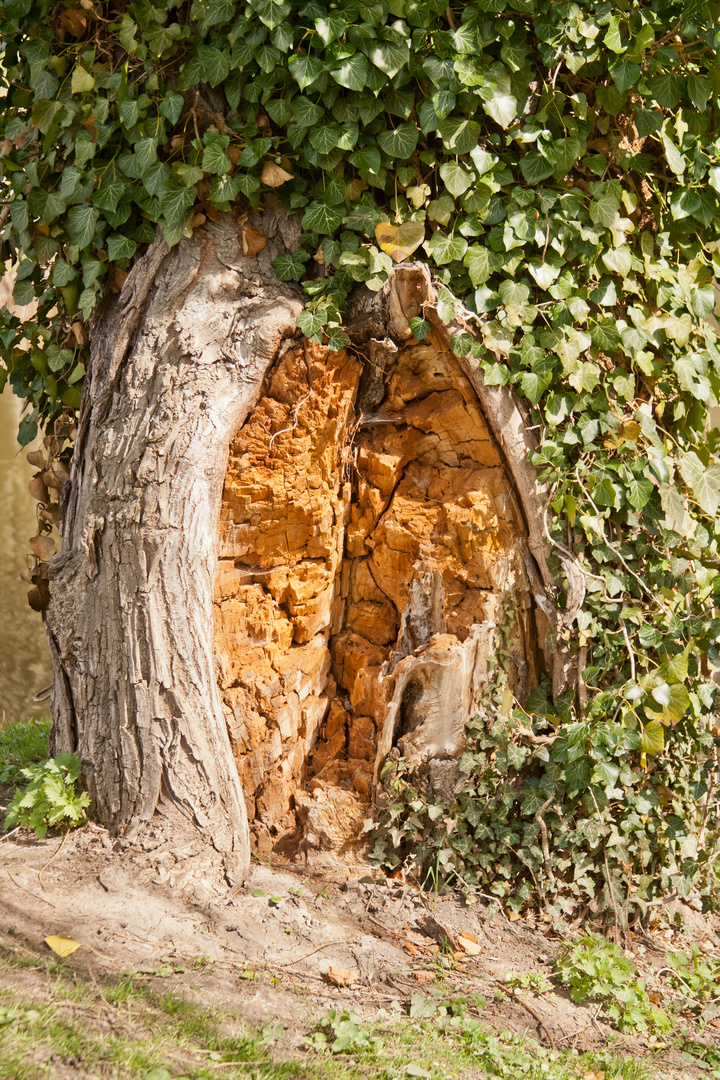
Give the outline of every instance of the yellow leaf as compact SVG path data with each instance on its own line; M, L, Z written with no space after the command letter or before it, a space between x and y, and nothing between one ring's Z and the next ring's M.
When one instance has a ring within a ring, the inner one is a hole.
M512 690L507 686L503 688L500 715L506 717L510 714L514 701L514 696Z
M62 957L66 957L70 955L80 948L82 943L63 937L52 935L44 939L45 943L58 955Z
M382 222L376 227L375 234L379 247L396 262L400 262L410 257L423 241L425 236L425 227L423 223L417 222L408 222L399 226L393 225L389 222Z

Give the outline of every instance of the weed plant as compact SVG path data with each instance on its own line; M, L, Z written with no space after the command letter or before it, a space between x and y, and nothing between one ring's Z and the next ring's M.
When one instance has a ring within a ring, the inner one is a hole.
M50 826L73 828L85 821L84 809L89 805L89 795L85 792L76 793L76 785L81 775L81 766L77 756L66 754L20 769L20 777L28 782L25 789L18 789L10 803L5 821L6 828L15 825L32 829L38 838L43 838Z

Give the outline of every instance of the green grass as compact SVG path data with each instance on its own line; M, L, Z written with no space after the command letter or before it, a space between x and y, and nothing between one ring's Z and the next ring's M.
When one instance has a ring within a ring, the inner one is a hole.
M0 783L9 784L21 782L20 770L30 764L46 760L49 755L49 735L52 721L46 718L34 720L10 722L0 726Z
M202 1080L220 1078L255 1080L404 1080L409 1077L425 1077L431 1080L483 1080L488 1077L534 1080L577 1080L591 1070L627 1080L653 1080L652 1064L606 1051L583 1055L569 1051L552 1051L523 1036L488 1032L473 1003L438 1007L433 1017L408 1017L402 1009L379 1013L372 1024L356 1017L350 1021L351 1042L344 1053L311 1049L283 1052L277 1041L283 1030L270 1023L261 1031L251 1029L227 1009L207 1009L174 994L157 993L144 977L126 973L109 978L74 968L69 962L44 956L17 934L0 934L0 975L6 984L18 968L37 972L38 991L34 1001L10 989L0 990L0 1080L39 1080L71 1070L78 1080ZM330 1046L336 1033L328 1019L313 1030L327 1033ZM193 981L193 971L185 974L190 985Z

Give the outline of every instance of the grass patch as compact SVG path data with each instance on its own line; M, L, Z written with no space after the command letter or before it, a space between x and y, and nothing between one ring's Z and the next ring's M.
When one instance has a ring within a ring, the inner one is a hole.
M7 784L22 782L21 769L30 765L47 759L49 755L49 735L52 721L46 718L6 723L0 727L0 783Z
M522 1077L526 1080L577 1080L591 1072L625 1080L652 1080L650 1064L608 1051L589 1054L545 1049L524 1036L488 1032L473 1002L439 1005L432 1017L409 1016L400 1008L380 1013L369 1023L352 1013L332 1012L307 1033L306 1047L283 1058L278 1041L283 1029L276 1023L254 1031L227 1009L207 1009L175 995L155 992L142 977L126 973L108 978L74 969L68 962L44 955L22 938L11 933L0 936L0 971L37 970L39 987L50 997L39 1004L10 989L0 990L0 1080L42 1080L70 1069L77 1080L204 1080L210 1078L261 1080L403 1080L414 1077L430 1080L480 1080L486 1077Z

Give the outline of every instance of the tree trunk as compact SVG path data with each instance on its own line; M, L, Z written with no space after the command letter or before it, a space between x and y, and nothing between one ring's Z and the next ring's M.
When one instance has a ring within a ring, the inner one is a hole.
M47 624L55 668L55 748L80 754L97 818L122 832L174 806L222 852L230 878L241 877L249 861L248 816L257 834L303 841L308 854L325 853L351 842L386 758L402 754L431 789L451 793L464 743L464 730L503 655L511 690L522 702L544 668L561 685L553 638L563 626L556 613L542 525L543 493L526 458L533 441L510 389L485 386L476 363L453 356L448 330L431 311L436 294L424 266L401 267L378 295L359 288L348 310L351 350L333 353L294 332L301 290L278 282L270 265L276 254L297 244L297 224L268 211L251 222L268 237L257 258L243 257L242 226L229 218L203 228L171 251L158 241L132 270L119 296L97 314L70 484L64 493L61 554L53 560ZM418 344L407 320L425 314L431 334Z
M296 242L296 226L281 215L266 214L262 223L269 241L257 260L243 258L241 230L228 220L202 230L170 251L158 240L132 270L119 295L96 316L92 328L92 357L84 393L70 482L64 494L61 525L62 551L51 566L51 600L46 619L55 672L53 707L56 752L75 751L81 758L95 816L103 823L125 832L153 815L159 803L174 806L222 852L231 878L238 878L249 865L247 817L214 672L212 603L220 501L230 440L256 402L267 371L302 307L297 288L279 284L270 265L272 258Z

